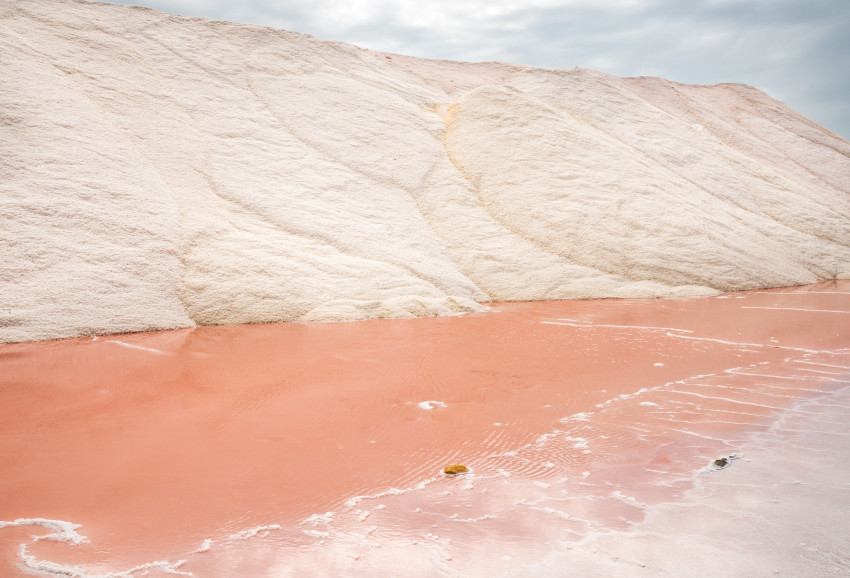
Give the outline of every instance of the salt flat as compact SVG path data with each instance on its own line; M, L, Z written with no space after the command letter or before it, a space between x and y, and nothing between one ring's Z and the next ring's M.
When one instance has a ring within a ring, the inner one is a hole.
M469 64L391 55L270 28L179 17L147 9L71 0L2 0L0 10L0 343L214 324L279 321L322 321L443 314L475 310L485 301L710 295L719 291L796 285L850 276L850 143L753 88L741 85L689 86L654 78L621 78L577 68L555 70L495 63Z

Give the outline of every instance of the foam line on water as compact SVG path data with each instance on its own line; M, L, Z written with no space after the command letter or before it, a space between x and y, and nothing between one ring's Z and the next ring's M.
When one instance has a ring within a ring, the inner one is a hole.
M757 306L742 306L742 309L750 309L773 310L783 310L792 311L813 312L836 313L843 314L850 314L850 311L844 310L825 310L815 309L795 308L779 307Z
M698 433L690 430L670 427L666 427L662 428L669 432L674 432L683 434L703 439L712 441L725 442L726 440L712 436L707 435ZM686 422L680 422L683 423L688 423Z
M713 384L697 383L690 383L690 387L719 389L743 392L749 392L750 388L743 386L734 386ZM763 388L765 389L796 392L807 392L811 390L806 388L785 387L769 384L762 384ZM759 395L764 395L772 397L785 398L793 398L797 396L787 394L773 393L766 391L761 391Z
M583 328L588 327L596 328L597 327L630 329L656 331L671 331L689 333L694 333L690 330L665 327L626 325L596 324L591 322L563 319L556 321L541 321L541 324L570 326Z
M799 376L784 376L768 374L745 372L747 371L741 371L739 367L725 370L726 373L745 376L772 379L779 379L784 380L795 381L799 380ZM821 379L832 381L832 379L826 378Z
M850 370L850 366L822 363L824 362L816 362L805 360L794 360L795 363L807 364L838 368L848 370Z
M268 535L269 532L273 530L277 530L281 529L281 526L277 524L268 524L259 526L231 534L226 539L230 541L237 540L245 540L259 535L263 536Z
M156 561L143 564L121 572L111 572L104 574L90 574L81 566L64 565L47 560L41 560L29 552L27 544L20 544L18 548L18 555L24 567L35 572L58 576L66 576L72 578L128 578L137 573L144 572L155 568L167 574L186 576L193 576L192 572L186 572L178 569L187 562L183 560L173 563L166 561ZM0 521L0 529L10 527L40 526L55 532L39 536L33 536L32 543L46 540L64 542L74 545L89 542L88 538L75 531L82 525L64 521L42 518L21 518L13 521Z
M129 578L135 575L149 575L149 570L157 569L166 574L182 576L195 576L190 572L182 571L178 569L185 564L186 560L181 560L175 563L164 561L156 561L143 564L122 572L111 572L104 574L88 574L83 567L60 564L45 560L40 560L27 552L26 545L22 544L19 550L19 555L25 567L35 572L44 573L55 576L66 576L70 578Z
M800 351L806 353L811 353L815 354L820 353L831 353L831 350L815 350L803 348L777 345L775 344L761 344L755 343L737 342L713 338L679 335L671 333L667 333L667 336L683 339L714 342L741 347L770 348L794 351Z
M352 497L346 500L345 505L349 507L354 507L361 501L369 499L374 499L383 497L400 495L424 489L438 479L437 477L433 477L421 481L415 485L407 488L390 488L387 490L373 494L365 495L360 495Z
M33 541L47 540L67 542L76 545L87 541L87 538L76 532L76 529L81 527L81 525L63 521L43 518L21 518L14 521L0 521L0 528L9 527L39 526L56 531L53 533L34 537Z
M817 373L827 375L837 376L841 376L844 372L835 372L805 368L800 368L800 371L805 371L813 373Z
M685 395L690 395L706 399L711 399L723 401L731 403L760 407L773 410L779 410L779 407L737 400L728 397L712 396L692 392L677 390L669 390L673 393L677 393Z
M124 347L144 351L152 353L159 355L174 355L174 353L132 344L117 340L104 340L104 342L109 343L115 344Z

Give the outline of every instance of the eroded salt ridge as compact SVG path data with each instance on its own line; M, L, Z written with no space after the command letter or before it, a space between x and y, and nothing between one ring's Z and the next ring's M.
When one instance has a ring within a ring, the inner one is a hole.
M716 291L802 284L850 276L850 144L757 90L742 85L687 86L650 78L624 79L577 68L556 70L492 63L439 62L380 53L280 30L173 16L147 9L70 0L25 0L0 6L0 199L0 343L220 323L335 320L444 314L477 309L481 301L709 294Z

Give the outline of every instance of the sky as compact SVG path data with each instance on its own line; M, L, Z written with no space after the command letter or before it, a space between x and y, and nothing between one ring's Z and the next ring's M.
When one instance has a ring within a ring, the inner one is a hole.
M284 1L262 0L110 0L114 3L141 5L176 14L275 27L327 39L348 42L364 48L421 57L469 61L497 61L556 68L578 66L621 76L659 76L678 82L704 84L738 82L755 86L843 137L850 140L850 0L299 0Z

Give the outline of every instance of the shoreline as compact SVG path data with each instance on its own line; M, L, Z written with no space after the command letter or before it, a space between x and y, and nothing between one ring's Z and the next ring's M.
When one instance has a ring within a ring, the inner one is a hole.
M557 299L501 300L483 301L477 302L483 309L457 312L395 317L367 317L356 319L274 321L250 323L230 323L182 326L169 328L110 333L96 333L66 337L39 339L31 341L20 341L0 342L0 350L9 347L42 344L48 345L76 340L82 341L114 338L124 336L140 336L170 332L192 331L201 328L237 326L241 327L310 324L328 324L407 320L456 317L498 312L497 307L504 305L543 303L555 301L578 302L615 301L679 301L698 300L710 298L725 298L741 294L755 294L759 293L780 294L785 290L790 294L798 295L806 293L806 288L825 287L846 283L848 279L836 278L806 284L723 291L717 290L717 294L705 295L681 295L675 294L645 297L631 297L607 296L591 298ZM822 294L827 291L817 290Z

